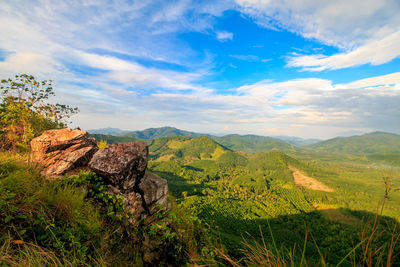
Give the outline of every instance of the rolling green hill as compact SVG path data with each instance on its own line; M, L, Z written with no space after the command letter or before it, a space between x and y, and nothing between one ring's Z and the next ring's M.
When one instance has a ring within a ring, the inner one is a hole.
M331 264L335 264L347 254L360 239L363 220L372 220L374 212L384 194L385 189L381 181L382 170L362 167L353 167L336 163L320 162L312 160L301 161L278 151L252 153L234 152L206 137L195 138L175 137L156 139L150 145L151 157L148 168L153 172L168 180L169 190L176 199L179 206L193 211L200 220L210 226L214 235L218 236L230 255L240 257L243 237L250 235L261 244L260 228L267 243L271 242L273 234L278 247L290 248L294 243L303 245L305 228L312 233L319 250L326 256L325 260ZM332 189L331 191L312 189L297 183L294 178L294 169L308 179L312 178ZM396 203L400 199L399 191L392 196L391 201L387 202L384 214L399 220L400 209ZM312 267L318 260L318 251L311 241L306 250L306 256ZM400 172L393 172L391 176L397 184L400 180ZM387 221L396 224L392 218Z
M371 133L358 136L346 137L339 137L307 146L307 148L334 153L343 153L356 155L373 154L389 154L400 153L400 136L395 134L386 133L380 132Z
M179 208L191 211L203 223L209 226L214 237L218 237L229 255L237 258L241 257L242 241L249 233L258 243L265 241L271 245L272 234L278 247L289 249L293 248L293 244L300 244L304 242L305 229L312 233L318 248L313 243L307 244L305 255L310 266L314 266L319 259L319 250L326 256L324 260L330 264L337 264L360 241L360 235L364 230L364 222L373 220L376 209L385 193L381 177L388 177L397 185L400 181L400 170L392 169L388 172L377 165L370 167L358 164L360 160L396 164L398 154L343 155L347 162L328 160L320 160L319 155L331 155L317 146L311 150L301 150L287 143L269 137L229 135L224 137L197 137L175 136L152 139L139 139L128 137L109 137L110 142L140 140L149 143L149 170L168 180L169 189ZM397 136L383 133L374 133L365 136L339 139L349 140L343 147L347 149L363 145L368 145L382 149L387 139L394 140L391 147L394 147ZM395 225L400 219L400 209L398 205L400 198L400 192L394 192L386 203L383 214L390 217L381 217L385 224ZM376 247L383 240L391 240L389 235L372 241ZM288 151L292 155L301 155L301 160L280 151ZM234 150L252 152L260 150L265 152L247 153ZM351 164L351 158L358 159L356 164ZM301 257L300 250L293 256ZM309 185L313 183L317 183L317 188ZM339 148L335 153L343 153ZM333 159L342 154L334 154ZM383 151L376 149L371 152ZM325 142L329 144L338 141Z
M152 139L165 137L176 136L199 137L208 134L204 134L187 131L182 130L172 127L161 127L159 128L151 128L140 131L130 131L122 130L114 128L106 128L93 130L89 130L90 133L95 134L100 134L129 137L140 139Z
M296 150L296 147L289 143L274 138L252 135L241 135L231 134L233 135L228 135L221 137L212 137L212 139L221 144L235 151L241 151L250 153L257 152L269 151L273 150L275 151L292 152Z
M282 141L287 142L296 146L304 146L314 144L319 142L323 140L313 138L307 139L291 136L271 136L274 138Z
M159 128L152 128L141 131L125 131L113 128L107 128L90 131L97 140L105 140L109 143L115 143L136 141L138 139L157 139L159 138L176 136L193 137L207 136L209 137L218 143L234 151L241 151L250 153L255 152L271 151L272 150L276 151L291 152L295 151L296 147L289 141L283 141L277 138L253 135L239 135L235 134L222 136L209 135L186 131L171 127L163 127ZM301 139L290 138L287 140L297 140L298 143Z
M121 135L125 133L128 133L129 131L118 129L120 128L114 128L109 127L105 128L101 128L97 129L87 130L90 134L97 134L108 135L112 135L116 136Z

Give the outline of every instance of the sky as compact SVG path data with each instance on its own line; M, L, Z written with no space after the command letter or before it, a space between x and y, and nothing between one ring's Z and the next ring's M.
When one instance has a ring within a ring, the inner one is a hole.
M37 80L52 80L56 95L52 101L79 107L80 112L72 117L70 126L85 129L112 127L128 130L140 130L153 127L171 126L190 131L224 134L234 133L273 136L281 135L323 139L379 131L400 133L400 0L341 0L331 1L309 0L242 0L210 1L168 0L160 1L72 0L68 1L34 0L3 0L0 6L0 78L4 79L23 73L34 75Z

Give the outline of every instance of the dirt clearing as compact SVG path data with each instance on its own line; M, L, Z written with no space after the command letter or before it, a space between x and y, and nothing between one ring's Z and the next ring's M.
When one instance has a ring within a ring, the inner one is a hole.
M288 166L290 170L291 170L296 184L312 190L317 190L327 192L332 192L335 191L317 180L311 177L309 177L300 172L298 169L292 166Z

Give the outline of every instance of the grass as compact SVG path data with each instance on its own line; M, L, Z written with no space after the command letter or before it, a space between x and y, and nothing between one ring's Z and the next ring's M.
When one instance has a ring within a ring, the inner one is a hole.
M312 234L309 235L306 228L303 246L299 245L299 252L296 252L297 247L295 243L290 249L283 247L278 248L273 236L273 232L269 226L269 232L272 237L272 242L267 243L264 238L261 227L259 227L262 242L260 243L257 239L250 235L250 240L243 238L242 247L242 257L238 260L233 258L223 249L218 249L219 257L228 264L235 267L248 266L266 266L270 267L291 266L365 266L371 267L374 266L385 266L387 267L400 265L399 256L399 251L400 233L399 229L393 229L389 234L389 238L385 238L382 243L382 237L385 233L385 230L380 230L378 226L380 222L380 218L377 213L374 219L364 223L361 239L358 243L354 244L354 247L339 261L335 264L328 264L326 260L327 256L322 253ZM319 256L318 260L307 259L306 253L309 236L311 237L314 246Z
M185 265L190 261L214 258L208 236L204 231L201 222L190 216L187 211L184 215L180 209L170 213L158 213L147 223L140 221L134 226L127 224L128 215L125 211L122 199L107 191L107 187L101 178L91 173L84 173L70 177L66 176L58 180L49 180L40 175L40 168L29 163L29 155L4 152L0 154L0 265L11 266L101 266L144 265L146 259L151 260L155 251L159 256L154 259L157 264L166 265Z
M0 227L0 235L5 244L19 240L23 242L23 249L13 250L6 249L8 253L13 252L17 262L41 250L45 251L50 250L57 256L60 262L69 262L73 264L81 262L91 262L98 257L98 251L101 238L99 234L103 225L103 221L95 206L90 202L85 200L86 193L84 189L71 184L43 179L39 174L40 170L35 166L24 163L25 156L7 153L0 156L0 217L3 221ZM9 249L10 245L3 245L3 253L5 247Z

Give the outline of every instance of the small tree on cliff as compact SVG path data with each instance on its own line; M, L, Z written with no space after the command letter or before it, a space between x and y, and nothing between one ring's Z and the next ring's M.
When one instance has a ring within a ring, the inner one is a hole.
M31 139L39 135L44 131L49 129L65 127L67 118L78 112L78 108L74 108L67 105L59 104L52 104L47 102L48 98L55 95L52 86L52 80L37 81L32 75L22 74L14 76L14 79L7 79L1 80L0 89L1 91L0 96L1 100L0 109L0 148L14 150L18 148L26 149Z

